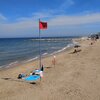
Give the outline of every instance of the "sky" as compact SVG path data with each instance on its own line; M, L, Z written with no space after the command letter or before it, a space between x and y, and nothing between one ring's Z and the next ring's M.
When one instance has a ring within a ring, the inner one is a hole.
M41 30L41 36L75 36L79 35L83 36L88 35L95 33L100 32L100 0L0 0L0 38L9 37L37 37L39 34L39 17L40 19L40 20L48 23L48 27L47 30Z

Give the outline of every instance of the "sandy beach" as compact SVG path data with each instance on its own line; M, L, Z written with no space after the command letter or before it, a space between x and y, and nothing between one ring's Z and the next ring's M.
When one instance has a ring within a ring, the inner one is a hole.
M72 53L74 50L74 48L68 51L66 51L56 54L56 63L55 67L52 63L53 56L47 57L41 60L44 65L44 76L40 82L40 80L35 83L37 84L31 84L17 79L18 74L20 73L24 73L29 74L32 70L36 69L39 63L38 64L38 60L31 62L30 62L23 64L17 65L14 67L3 70L0 70L0 100L100 100L100 40L98 40L92 45L90 45L91 41L91 40L84 39L86 40L78 39L79 40L75 40L75 41L80 43L81 47L78 48L82 51L76 53Z

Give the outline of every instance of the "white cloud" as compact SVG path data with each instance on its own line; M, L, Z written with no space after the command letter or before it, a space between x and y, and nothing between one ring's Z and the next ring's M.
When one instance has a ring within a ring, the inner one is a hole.
M60 9L63 10L75 4L76 3L72 0L66 0L61 4Z
M50 11L46 12L45 11L43 12L38 12L33 14L33 18L36 19L42 18L40 19L45 18L51 17L51 12Z
M45 11L33 13L31 17L22 17L15 19L19 22L26 21L24 22L29 21L29 22L35 20L39 20L40 18L43 19L47 19L52 17L53 15L51 14L55 13L51 10L48 10L48 12Z
M58 25L56 26L60 25L58 26L69 25L76 25L85 24L96 23L100 22L100 13L95 13L97 14L91 14L79 16L68 16L64 15L60 16L56 16L55 18L50 20L49 22L50 26L54 26Z
M3 15L0 13L0 21L5 20L7 20L7 18Z
M31 17L21 17L16 19L18 22L23 21L30 21L34 19Z
M46 20L48 23L48 31L52 30L53 27L57 27L55 29L55 31L60 30L59 27L59 26L63 28L64 27L68 26L71 27L73 26L78 27L78 25L88 25L92 24L91 25L95 23L100 23L100 13L96 13L85 15L70 16L64 15L54 16L48 13L46 16L48 17L49 15L49 19L47 20L46 18ZM3 33L6 35L10 34L11 36L13 33L13 37L15 34L20 35L22 32L24 37L24 34L27 34L28 35L30 31L33 35L34 31L35 33L38 32L38 20L33 17L28 18L22 17L23 18L19 18L18 17L17 22L9 23L4 23L6 24L1 23L0 26L0 37L2 32ZM38 15L42 15L41 16L45 14L39 13L41 14L37 13L36 16ZM64 28L64 32L65 30L67 28ZM44 15L43 18L45 17ZM51 15L51 19L50 17Z
M40 19L44 18L48 18L53 17L59 14L60 12L60 14L64 13L66 8L68 8L76 3L72 0L64 0L64 3L62 0L61 3L58 7L59 8L51 9L45 9L40 12L37 12L32 14L34 19L37 19L42 18Z
M19 21L15 23L12 23L0 24L0 36L5 37L6 36L10 37L11 36L15 37L18 36L23 36L21 37L28 36L32 36L30 34L34 32L38 26L36 21L30 20L25 20L23 21Z

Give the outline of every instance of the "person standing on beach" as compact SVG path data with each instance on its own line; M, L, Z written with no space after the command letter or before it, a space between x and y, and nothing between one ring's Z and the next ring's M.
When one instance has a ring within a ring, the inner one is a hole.
M53 58L52 63L54 66L55 68L56 60L56 56L54 54Z
M42 71L44 71L44 68L42 64L42 67L39 69Z

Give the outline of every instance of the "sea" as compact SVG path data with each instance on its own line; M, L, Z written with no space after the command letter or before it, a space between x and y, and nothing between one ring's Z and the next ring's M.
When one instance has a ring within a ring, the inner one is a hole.
M72 40L73 38L77 38L75 37L42 37L41 39L37 38L0 38L0 69L3 68L7 68L16 64L21 63L32 61L38 59L41 53L42 58L43 57L44 57L48 55L51 55L56 53L61 52L73 46L74 44Z

